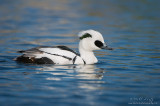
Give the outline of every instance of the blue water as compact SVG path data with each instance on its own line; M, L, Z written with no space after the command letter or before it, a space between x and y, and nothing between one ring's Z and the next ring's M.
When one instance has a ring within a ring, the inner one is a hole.
M159 12L160 8L160 2L157 0L136 0L132 1L126 0L60 0L0 0L0 105L3 106L23 105L30 106L41 105L50 106L48 105L57 106L102 106L113 106L117 105L122 106L134 104L139 105L147 104L150 105L160 105L160 26L160 16ZM77 36L78 31L88 29L94 29L100 31L103 35L105 40L109 46L116 49L112 51L94 51L99 61L99 64L89 65L40 65L16 63L13 59L20 54L15 52L19 50L23 50L42 45L65 45L78 51L78 44L79 40Z

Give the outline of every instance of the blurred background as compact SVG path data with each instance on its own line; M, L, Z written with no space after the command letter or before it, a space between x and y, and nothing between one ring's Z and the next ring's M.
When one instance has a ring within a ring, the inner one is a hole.
M160 41L160 0L136 0L132 1L128 0L53 0L0 0L0 105L70 105L96 105L100 106L109 104L110 106L115 105L128 105L136 102L139 104L143 102L150 104L159 104L160 98L159 94L160 90ZM86 30L89 29L93 29L101 32L105 40L109 46L116 49L113 51L95 51L99 61L99 64L84 67L60 66L46 66L20 64L13 61L12 59L19 55L16 51L44 45L52 46L53 45L65 45L78 51L78 44L79 40L77 36L77 33L82 30Z

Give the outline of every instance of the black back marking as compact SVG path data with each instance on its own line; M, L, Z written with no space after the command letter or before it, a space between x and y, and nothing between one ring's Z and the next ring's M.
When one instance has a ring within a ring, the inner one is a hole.
M26 57L23 55L18 57L15 59L17 62L29 63L33 63L34 59L35 58L30 59L32 58Z
M72 58L65 56L56 54L52 54L47 52L43 52L51 55L59 56L65 58L69 60L72 60Z
M82 59L84 63L85 64L86 64L85 60Z
M58 48L62 50L66 50L71 52L77 55L80 55L71 49L65 46L55 46Z
M92 37L89 33L85 33L84 35L80 37L80 41L81 40L88 37Z
M101 41L97 40L96 39L95 44L96 46L100 48L104 45L103 44Z
M77 54L73 59L73 63L74 65L77 57Z
M17 63L18 62L29 63L44 64L55 64L52 60L46 57L38 58L30 57L26 57L23 55L16 58Z
M38 64L54 64L54 62L50 59L46 57L41 57L43 58L35 59L35 62Z

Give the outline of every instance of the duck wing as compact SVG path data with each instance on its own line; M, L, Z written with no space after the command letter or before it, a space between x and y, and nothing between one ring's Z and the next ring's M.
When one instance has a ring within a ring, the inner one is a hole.
M50 63L60 63L64 61L64 62L73 60L74 57L78 55L78 56L80 55L71 49L65 46L41 46L39 47L38 47L26 50L18 51L18 52L23 54L23 55L16 58L15 60L20 61L21 61L25 62L27 59L27 62L32 63L36 63L40 61L41 61L40 63L44 64L45 63L45 64ZM41 60L45 61L45 62L41 62L43 61Z

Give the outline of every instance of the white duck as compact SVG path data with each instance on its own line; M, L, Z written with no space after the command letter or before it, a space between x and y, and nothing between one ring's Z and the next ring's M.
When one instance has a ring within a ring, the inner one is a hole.
M101 49L112 50L112 48L109 48L105 43L102 35L98 31L92 30L88 30L84 31L81 31L78 35L80 39L79 45L79 49L80 55L75 52L71 49L65 46L44 46L38 47L23 51L19 51L19 53L23 53L24 54L18 57L14 59L17 61L20 62L28 63L45 64L93 64L98 62L98 61L93 52L93 50L99 50Z

